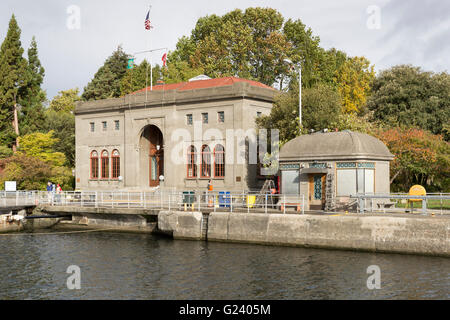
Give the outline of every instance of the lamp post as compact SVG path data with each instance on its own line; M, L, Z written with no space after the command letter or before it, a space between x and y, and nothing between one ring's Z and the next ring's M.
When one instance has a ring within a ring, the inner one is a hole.
M284 62L291 65L295 69L299 72L299 126L300 134L301 136L302 124L302 71L300 63L298 67L289 59L284 59Z

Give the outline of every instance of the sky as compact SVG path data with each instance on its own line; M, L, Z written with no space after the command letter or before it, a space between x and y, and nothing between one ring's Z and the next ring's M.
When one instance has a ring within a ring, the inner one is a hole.
M300 19L321 39L321 46L326 49L334 47L352 56L366 56L374 65L377 72L399 64L412 64L428 71L441 72L450 70L450 0L257 0L193 0L187 1L167 0L0 0L0 42L6 35L10 18L14 13L22 31L22 45L26 52L34 35L37 41L40 60L46 71L43 87L51 100L60 91L78 87L82 91L98 69L120 44L126 52L131 54L149 49L166 48L174 50L178 39L184 35L189 36L198 18L212 14L222 15L237 8L244 10L249 7L270 7L278 10L285 18ZM156 52L152 55L137 55L137 62L145 58L160 62L163 52ZM154 29L146 31L144 27L145 17L151 4L151 19Z

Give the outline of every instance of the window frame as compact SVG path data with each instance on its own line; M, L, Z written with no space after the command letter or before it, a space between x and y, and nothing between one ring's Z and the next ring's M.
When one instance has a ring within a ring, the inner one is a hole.
M110 178L110 160L109 153L107 150L103 150L101 153L101 159L100 178L102 180L109 180ZM105 162L106 164L106 171L105 168ZM106 177L104 174L104 173L107 175ZM106 157L105 155L106 152Z
M120 152L116 149L112 151L111 158L111 179L114 180L118 180L121 175L120 174ZM117 174L117 176L114 175Z
M201 168L200 177L205 179L206 178L210 178L212 177L211 166L211 148L207 145L203 145L201 151ZM208 174L209 175L204 175L204 172L207 172ZM207 161L205 164L205 157ZM204 151L207 149L209 151Z
M196 179L198 174L197 173L197 151L194 145L192 145L188 147L187 156L187 179ZM189 173L192 172L192 174Z
M209 122L209 113L202 113L202 124L208 124Z
M225 170L225 148L222 144L217 144L214 149L214 177L218 179L224 179L226 171ZM218 154L220 156L223 163L217 163ZM216 149L221 148L222 150L217 151L219 150Z
M99 178L99 158L98 153L96 150L92 150L90 154L90 179L93 180L98 180ZM93 173L93 168L95 168L96 177ZM94 167L93 162L95 162L95 166ZM95 157L94 155L95 153Z
M221 124L225 123L225 112L223 111L218 111L217 114L217 120L219 124ZM222 118L221 120L221 116L222 114Z
M186 125L191 126L193 125L193 114L186 114Z

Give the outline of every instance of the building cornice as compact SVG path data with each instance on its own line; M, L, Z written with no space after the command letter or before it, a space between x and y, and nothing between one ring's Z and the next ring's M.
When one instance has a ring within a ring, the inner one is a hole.
M121 98L99 100L95 101L81 102L77 103L74 114L76 115L105 112L115 112L124 110L144 108L191 104L229 100L246 99L273 103L277 90L252 86L250 83L240 82L230 85L218 87L178 91L180 90L173 90L161 91L163 90L142 92L137 94L131 94Z

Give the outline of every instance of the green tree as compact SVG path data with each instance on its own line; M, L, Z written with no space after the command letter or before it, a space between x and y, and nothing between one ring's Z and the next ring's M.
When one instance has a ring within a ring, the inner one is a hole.
M169 55L167 68L163 68L162 71L164 82L168 84L174 83L185 82L194 77L203 74L204 70L200 67L196 68L191 67L188 62L179 60L175 60L171 59L171 55Z
M46 125L46 130L55 130L53 135L57 140L53 147L54 151L62 153L65 155L66 161L65 165L69 167L73 168L75 164L75 118L73 114L64 112L57 112L49 109L46 113L47 122Z
M4 159L9 157L13 155L13 153L12 149L11 149L6 146L4 146L0 145L0 159Z
M157 85L158 81L163 79L163 72L160 66L156 65L152 68L152 72L150 72L150 64L145 60L138 65L133 68L134 69L129 69L125 75L121 80L121 96L137 91L146 87L150 87L151 84L150 79L151 75L153 80L153 85Z
M54 97L52 101L50 102L49 109L50 110L57 112L67 113L71 113L74 111L76 102L80 101L79 92L78 88L74 88L76 89L71 89L63 91L60 91L58 95Z
M117 50L107 59L102 67L96 73L91 81L84 89L82 96L82 100L86 101L120 97L121 93L121 81L127 72L128 60L130 56L124 52L120 45Z
M29 156L38 158L43 161L52 165L53 166L63 166L66 161L64 154L59 152L55 152L54 147L58 140L58 139L53 137L54 131L51 131L47 133L40 133L38 132L26 135L19 138L20 142L20 147L19 151L24 153Z
M450 119L450 75L447 73L440 73L424 72L418 67L414 67L410 65L400 65L381 72L375 80L372 91L372 96L368 99L367 106L369 110L373 111L373 120L381 122L386 126L395 127L399 125L420 128L430 131L435 134L443 134L448 142L449 138L448 134Z
M54 136L57 140L53 147L54 151L60 152L64 154L66 158L65 166L74 167L75 159L75 118L73 113L76 102L80 100L78 93L78 88L62 91L51 101L49 109L46 112L46 120L47 118L45 129L47 131L54 131Z
M306 133L310 130L318 131L323 129L332 128L336 120L341 114L341 106L340 97L334 88L323 84L319 84L311 88L307 88L302 91L302 131ZM283 144L299 135L299 111L298 84L296 89L280 94L276 97L274 106L269 116L263 116L257 119L258 128L277 129L280 131L280 142Z
M4 181L17 181L17 190L44 190L47 183L52 175L52 168L50 164L38 158L32 157L25 154L21 154L19 153L5 160L4 165L4 170L0 175L0 188L4 189Z
M336 73L335 79L342 101L343 111L347 113L361 113L371 92L371 87L375 77L374 66L371 66L369 61L364 57L354 57L352 58L348 58Z
M21 89L19 102L22 107L21 111L19 115L20 131L21 134L26 134L38 131L42 131L45 123L45 116L44 103L46 100L46 93L41 87L44 79L45 73L38 56L37 44L34 36L33 38L28 53L27 78L27 85Z
M324 59L325 51L319 46L320 42L320 38L318 36L314 36L312 30L304 25L301 20L295 20L289 19L284 26L283 31L287 39L292 45L288 55L295 64L301 64L302 70L302 87L311 87L315 84L321 81L321 73L320 69L325 61ZM295 74L295 81L298 82L297 74Z
M237 76L257 80L270 85L281 79L281 75L287 72L288 66L283 62L291 45L287 40L282 29L284 19L280 13L273 9L267 8L249 8L244 12L238 9L230 12L220 17L216 15L207 16L199 19L190 37L184 37L179 40L176 51L170 55L170 62L185 62L193 69L203 69L204 73L210 77Z
M73 176L71 171L69 168L57 166L52 166L51 164L36 157L30 156L23 153L18 153L4 161L4 170L0 175L0 189L4 188L4 181L16 181L18 190L44 190L48 181L60 184L64 190L73 190Z
M17 111L17 105L20 90L27 85L27 61L22 57L24 50L22 47L20 39L21 31L13 14L9 23L9 28L5 39L1 46L0 53L0 140L0 144L10 146L15 145L15 140L18 134L18 126L13 125L14 119L14 112Z

